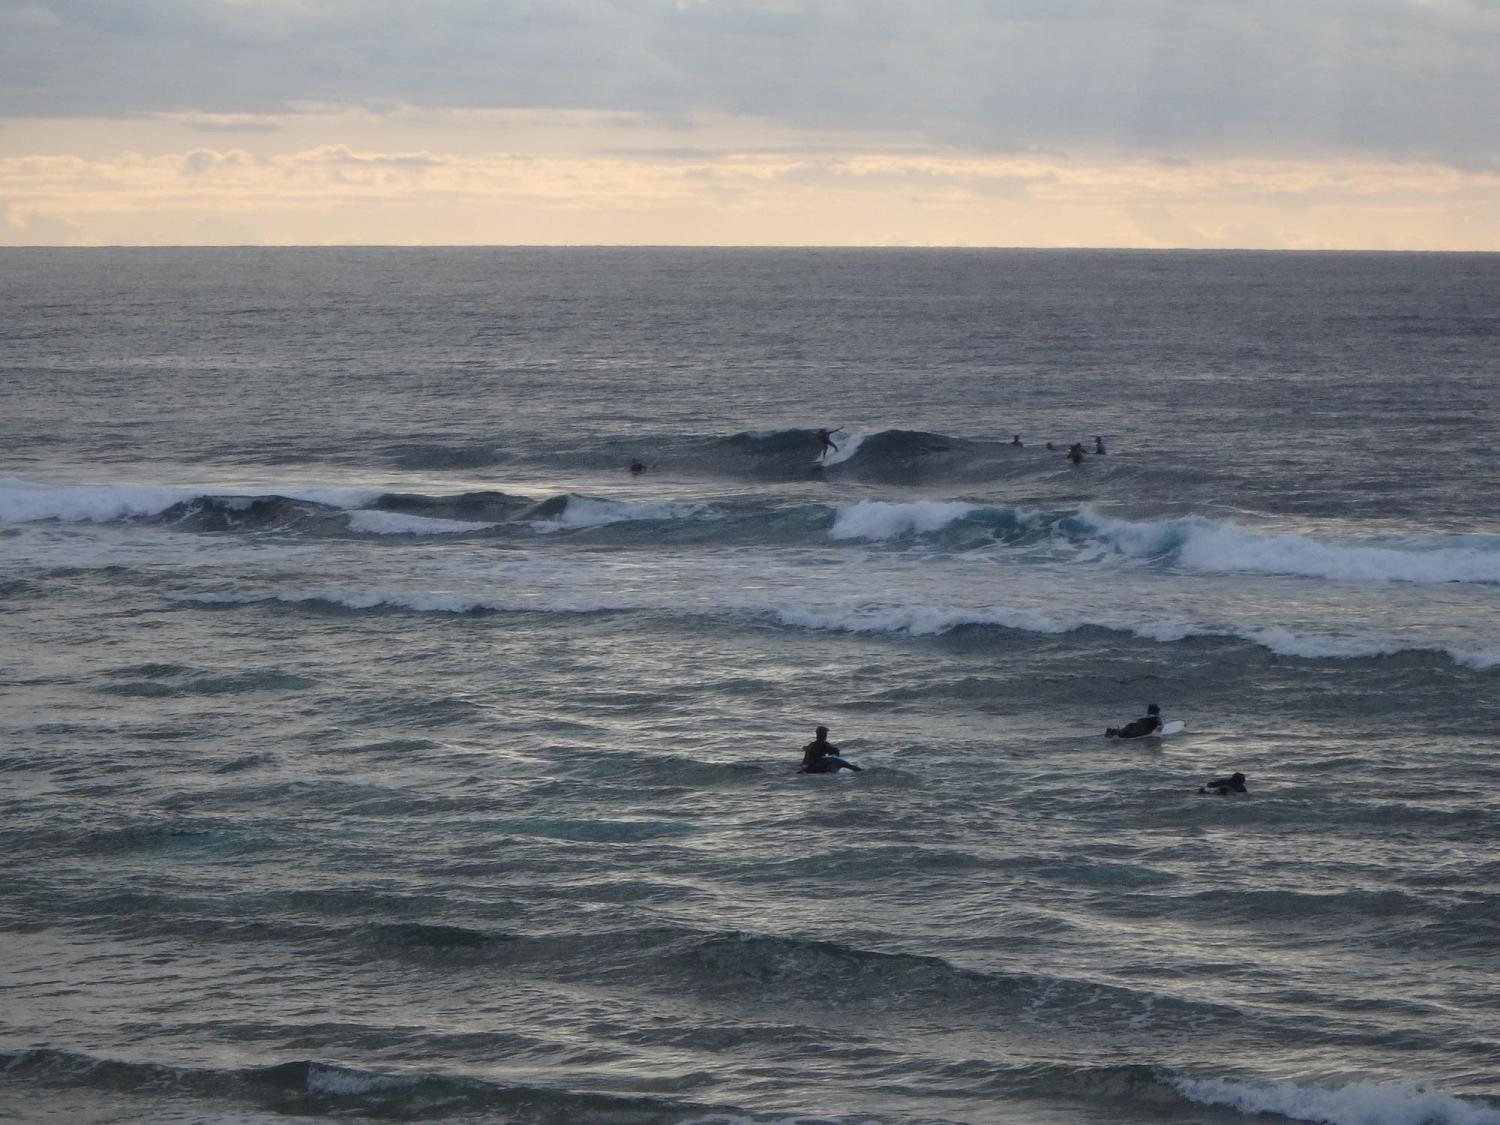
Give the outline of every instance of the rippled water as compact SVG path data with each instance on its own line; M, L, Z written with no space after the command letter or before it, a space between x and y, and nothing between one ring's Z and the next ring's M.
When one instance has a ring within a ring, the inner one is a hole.
M488 1120L522 1122L1500 1122L1497 946L1500 527L1490 441L1500 336L1500 260L1483 256L714 251L5 251L0 251L0 777L0 1113L24 1121ZM800 749L821 722L863 773L799 776ZM1150 701L1189 728L1169 739L1104 739ZM1248 796L1199 796L1200 783L1238 768ZM1071 466L1060 450L1098 434L1109 451ZM818 465L814 428L837 425L838 459Z

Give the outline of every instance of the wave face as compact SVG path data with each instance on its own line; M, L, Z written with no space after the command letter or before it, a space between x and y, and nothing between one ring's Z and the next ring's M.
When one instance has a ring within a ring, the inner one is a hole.
M1500 463L1487 449L1500 262L1491 256L556 250L0 251L0 976L0 1118L65 1122L491 1121L522 1125L720 1125L1271 1122L1497 1125L1500 817L1500 529L1489 507ZM817 726L858 771L798 772ZM1172 735L1106 737L1156 703ZM1236 773L1246 790L1221 796L1206 783Z

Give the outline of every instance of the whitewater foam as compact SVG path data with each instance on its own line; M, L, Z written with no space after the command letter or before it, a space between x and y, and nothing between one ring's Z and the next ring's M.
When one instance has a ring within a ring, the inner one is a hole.
M1500 1109L1437 1092L1389 1084L1358 1083L1333 1089L1289 1083L1249 1083L1215 1079L1168 1077L1168 1081L1181 1095L1199 1104L1229 1107L1250 1114L1275 1114L1298 1121L1318 1122L1327 1125L1500 1125Z
M47 520L101 523L158 516L175 505L202 498L214 498L231 510L243 510L258 496L288 498L342 508L355 508L372 502L379 494L377 490L315 487L268 491L252 495L208 488L147 485L51 485L14 478L0 479L0 523L17 523Z
M497 526L493 523L464 521L409 515L372 509L360 509L350 513L347 519L349 530L359 533L383 535L431 535L460 534L490 529Z
M530 524L536 531L549 532L593 528L621 522L640 521L663 521L717 518L707 504L665 501L641 502L604 500L580 496L569 496L561 513L555 519L534 521Z
M934 534L964 518L977 509L975 505L959 502L922 501L898 503L879 501L861 501L839 508L829 534L832 539L859 539L876 541L911 535Z
M1301 576L1353 582L1471 583L1500 584L1500 538L1467 536L1407 538L1397 545L1329 542L1294 534L1258 534L1234 524L1193 516L1157 521L1134 521L1107 517L1084 508L1074 519L1061 522L1100 540L1113 551L1128 558L1169 561L1191 569L1222 573L1245 572Z

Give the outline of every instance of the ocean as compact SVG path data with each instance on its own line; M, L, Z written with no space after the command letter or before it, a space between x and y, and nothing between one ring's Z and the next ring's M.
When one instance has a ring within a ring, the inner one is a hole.
M1328 1122L1337 1125L1500 1124L1500 459L1500 256L1435 254L579 249L0 249L0 1119L25 1122L464 1121L630 1125ZM821 723L861 773L799 774L803 746ZM1105 738L1151 703L1188 728L1171 738ZM1198 793L1231 770L1247 775L1245 795Z

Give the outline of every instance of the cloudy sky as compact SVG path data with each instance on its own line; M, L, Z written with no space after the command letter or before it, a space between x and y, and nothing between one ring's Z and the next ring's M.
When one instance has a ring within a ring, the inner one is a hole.
M0 0L0 244L412 243L941 245L1465 249L1500 250L1500 0Z

